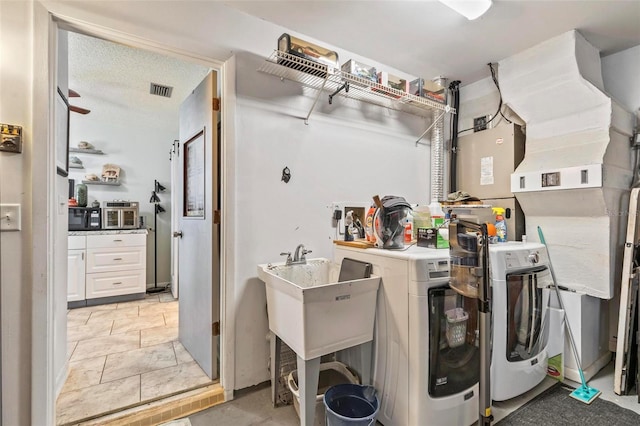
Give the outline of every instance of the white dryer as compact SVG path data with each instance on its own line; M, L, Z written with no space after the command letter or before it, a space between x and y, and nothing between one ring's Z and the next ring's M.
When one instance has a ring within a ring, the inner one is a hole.
M508 242L490 245L489 249L492 292L492 307L493 329L491 372L491 395L493 400L502 401L525 393L541 382L546 377L548 360L547 348L549 333L549 289L553 282L550 272L547 253L542 244L535 243Z
M334 259L339 264L345 256L373 264L373 273L380 276L382 280L378 295L374 341L372 383L378 390L381 404L378 421L386 426L429 425L466 426L478 421L478 401L479 355L477 344L477 305L475 301L460 296L449 288L449 251L412 246L405 250L363 249L335 246ZM446 313L457 311L468 317L456 322L458 334L453 336L454 329L447 320ZM345 360L348 364L353 365L353 360Z

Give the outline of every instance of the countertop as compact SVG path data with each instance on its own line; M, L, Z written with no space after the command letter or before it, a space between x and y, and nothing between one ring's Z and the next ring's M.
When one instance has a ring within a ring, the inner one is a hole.
M94 230L72 231L68 231L68 236L75 236L98 235L107 235L130 234L148 234L147 229L130 229L112 230L108 230L103 229L99 230Z

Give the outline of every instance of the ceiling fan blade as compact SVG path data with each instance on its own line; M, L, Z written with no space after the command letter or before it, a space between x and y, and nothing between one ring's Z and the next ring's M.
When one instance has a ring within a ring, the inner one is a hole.
M87 109L71 105L69 105L69 109L74 112L79 113L84 115L90 113L91 111Z
M71 89L68 90L69 96L70 98L75 97L80 97L79 93Z

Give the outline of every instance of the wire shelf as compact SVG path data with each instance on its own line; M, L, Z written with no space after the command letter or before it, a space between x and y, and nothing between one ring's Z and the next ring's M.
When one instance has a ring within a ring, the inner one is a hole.
M422 117L432 117L434 111L438 111L455 114L456 110L445 104L423 97L416 96L343 71L338 68L303 58L286 52L275 50L273 54L262 64L258 71L273 75L302 84L303 86L319 90L318 97L323 91L332 92L330 98L336 95L372 104ZM348 90L344 86L348 82Z

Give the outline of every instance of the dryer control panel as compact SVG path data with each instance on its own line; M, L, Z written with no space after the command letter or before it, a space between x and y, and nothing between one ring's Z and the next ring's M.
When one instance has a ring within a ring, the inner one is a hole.
M546 265L548 262L546 256L546 250L518 250L505 252L504 260L505 262L505 267L506 271L526 268L539 265Z

